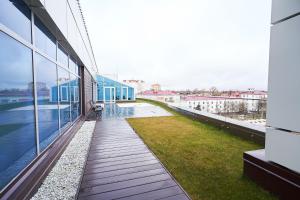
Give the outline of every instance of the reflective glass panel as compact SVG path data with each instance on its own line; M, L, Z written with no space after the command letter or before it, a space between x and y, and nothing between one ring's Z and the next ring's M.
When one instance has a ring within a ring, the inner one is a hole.
M58 67L58 71L59 95L60 113L60 125L61 127L65 127L69 125L71 120L71 116L70 110L71 112L70 101L70 90L69 92L70 79L69 72L65 70L62 68Z
M80 89L79 82L79 78L72 74L71 75L70 87L71 107L71 111L72 121L76 120L77 118L80 114L80 92L79 87Z
M134 100L134 89L130 87L128 89L128 100Z
M39 19L36 15L34 19L35 27L35 43L38 49L41 50L41 51L54 59L56 59L56 40L54 36L51 33Z
M111 101L111 88L104 88L104 93L105 101Z
M1 0L0 7L0 22L21 36L26 40L31 43L31 14L30 10L25 4L22 0Z
M75 59L74 59L70 57L69 62L69 67L70 71L76 74L78 73L76 73L78 69L78 67L76 63Z
M60 44L58 44L57 55L57 61L65 67L67 68L68 66L68 55L67 53Z
M36 68L37 80L36 84L38 99L38 112L39 132L40 150L42 151L58 136L59 132L59 121L58 114L59 116L58 105L58 95L57 78L56 65L47 59L40 55L36 53Z
M0 33L0 98L0 190L33 160L36 155L35 124L33 94L32 61L32 51L18 42L1 32Z
M122 90L122 98L123 100L127 100L128 98L127 94L128 92L128 88L127 87L123 87Z

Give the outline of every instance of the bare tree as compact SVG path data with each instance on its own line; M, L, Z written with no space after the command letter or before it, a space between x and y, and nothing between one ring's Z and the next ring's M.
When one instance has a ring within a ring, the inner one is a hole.
M262 118L264 118L266 110L266 103L267 103L266 99L259 99L257 105L257 113L260 114L261 113L262 114Z
M247 113L247 106L245 102L243 101L239 103L238 107L238 111L240 114L244 114Z
M212 86L214 87L212 87L209 89L210 95L215 96L219 95L219 93L216 87Z

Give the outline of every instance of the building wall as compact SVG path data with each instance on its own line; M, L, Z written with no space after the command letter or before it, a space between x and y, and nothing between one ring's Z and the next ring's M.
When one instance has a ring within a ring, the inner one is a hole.
M300 32L300 17L298 13L300 13L300 1L296 0L273 0L272 7L272 21L270 47L268 95L267 118L267 123L268 127L266 137L266 157L267 159L297 172L300 173L300 161L299 157L300 147L300 126L299 122L300 114L300 108L299 104L300 100L300 96L298 91L300 83L299 75L300 71L299 65L300 61L299 50L300 52L300 40L299 36Z
M73 0L63 1L50 0L40 1L35 0L21 1L2 0L0 5L0 111L0 198L3 191L16 177L20 177L21 172L35 160L40 158L43 153L70 128L76 124L82 113L82 108L89 110L88 102L91 97L91 85L93 78L97 71L85 27L79 24L83 21L77 1ZM84 90L84 98L79 98ZM84 74L84 83L81 79ZM83 82L85 87L81 88Z
M53 28L52 31L60 32L59 37L60 40L67 40L71 47L77 54L82 63L91 73L95 79L95 74L98 70L96 64L93 53L92 48L84 21L81 9L78 0L28 0L28 5L43 5L50 17L54 22L58 29ZM45 16L45 22L48 23L46 18ZM37 11L37 14L41 13Z
M93 83L95 82L92 77L92 76L85 67L84 72L84 94L83 98L85 99L84 101L85 113L86 114L90 111L91 107L91 103L89 102L93 101L93 90L97 90L94 87Z
M107 101L105 102L112 101L125 101L129 100L130 101L135 100L135 89L132 87L127 85L111 79L103 76L97 75L97 101Z

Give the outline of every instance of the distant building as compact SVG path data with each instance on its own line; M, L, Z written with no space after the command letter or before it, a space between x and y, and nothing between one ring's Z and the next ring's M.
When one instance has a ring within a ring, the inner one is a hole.
M158 91L149 90L142 92L138 97L149 99L150 99L163 102L178 103L180 102L180 95L173 91L166 90L164 91L160 90Z
M97 101L103 102L107 102L126 101L134 101L135 99L135 89L132 87L126 84L124 84L112 79L101 75L97 75L97 92L98 90L97 97Z
M123 82L132 87L135 88L136 93L139 94L142 92L144 92L146 90L145 87L145 81L141 80L129 79L131 80L123 80Z
M39 90L45 90L47 87L46 83L44 82L36 82L36 89ZM33 86L33 82L29 82L31 83L28 83L28 90L32 90Z
M240 97L246 99L267 99L267 92L265 91L258 91L252 90L254 91L250 91L242 92L240 93Z
M152 84L151 86L151 90L155 92L160 91L161 91L161 85L159 84Z
M187 96L182 98L182 104L190 108L196 109L201 111L205 111L211 113L235 113L239 112L243 113L250 112L254 112L265 109L265 100L259 99L246 99L238 97L213 96Z
M257 111L257 109L261 109L258 107L264 107L264 108L266 107L262 105L265 104L267 99L267 92L263 91L248 90L248 91L240 93L240 97L243 99L245 99L245 103L246 101L248 107L248 111L253 112Z

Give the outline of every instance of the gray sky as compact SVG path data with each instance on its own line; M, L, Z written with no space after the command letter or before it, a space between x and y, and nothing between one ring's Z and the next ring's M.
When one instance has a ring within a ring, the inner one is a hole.
M135 78L145 80L148 84L159 83L166 89L180 89L209 88L214 85L219 89L245 89L249 88L266 89L267 83L271 0L80 0L83 10L97 63L102 74L118 74L119 80Z

